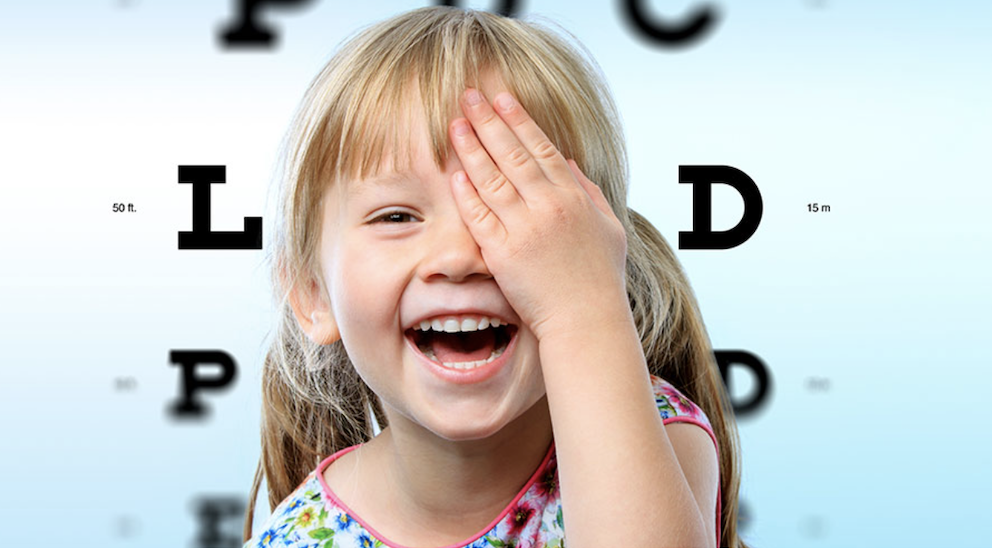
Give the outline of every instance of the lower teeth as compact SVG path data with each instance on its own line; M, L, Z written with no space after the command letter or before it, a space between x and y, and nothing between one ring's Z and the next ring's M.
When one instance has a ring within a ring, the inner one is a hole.
M433 361L448 368L464 370L473 369L489 363L500 356L506 350L507 344L504 344L500 347L493 350L489 358L482 360L467 362L457 362L449 363L438 360L432 348L422 349L422 352Z

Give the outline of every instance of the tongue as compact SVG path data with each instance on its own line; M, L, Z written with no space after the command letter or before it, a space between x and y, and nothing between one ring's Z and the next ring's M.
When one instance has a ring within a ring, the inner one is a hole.
M488 359L495 348L495 334L493 329L485 329L480 331L461 333L445 333L433 332L430 343L435 355L440 361L449 363L468 362Z

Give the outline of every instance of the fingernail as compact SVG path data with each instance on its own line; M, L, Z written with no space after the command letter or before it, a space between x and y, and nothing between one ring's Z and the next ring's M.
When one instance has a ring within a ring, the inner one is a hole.
M459 136L464 136L468 134L470 129L468 124L465 120L461 120L456 122L454 128L454 133Z
M508 113L512 109L515 104L515 102L511 95L507 93L503 93L496 98L496 103L499 108L504 111Z
M467 103L471 106L477 105L482 102L482 96L477 90L473 89L469 89L466 97Z

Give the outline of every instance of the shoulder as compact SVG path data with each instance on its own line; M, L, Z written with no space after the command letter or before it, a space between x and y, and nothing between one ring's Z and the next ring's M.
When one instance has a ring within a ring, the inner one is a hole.
M673 422L682 422L695 423L712 434L713 430L710 421L701 408L685 396L669 382L659 377L650 375L652 386L659 412L666 425Z
M667 432L671 436L674 431L680 439L694 442L694 446L700 450L707 450L710 446L716 449L716 454L719 454L719 445L710 421L702 409L690 400L669 382L659 377L651 375L651 381L657 406ZM698 426L698 428L691 427L690 425Z
M273 510L257 534L243 545L243 548L270 548L296 546L302 535L314 538L313 533L322 527L328 513L324 506L319 482L316 480L316 471L310 473L302 483Z

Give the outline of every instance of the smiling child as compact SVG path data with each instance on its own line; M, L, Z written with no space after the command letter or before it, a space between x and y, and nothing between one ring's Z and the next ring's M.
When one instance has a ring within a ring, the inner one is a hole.
M369 27L344 44L309 88L287 142L280 225L273 251L273 275L282 315L263 373L262 453L250 500L254 500L264 476L274 511L260 534L250 540L253 502L246 517L245 546L556 547L744 546L736 532L739 451L733 414L691 289L669 245L644 218L625 206L627 165L620 123L605 84L579 46L540 25L471 10L433 6L413 11Z

